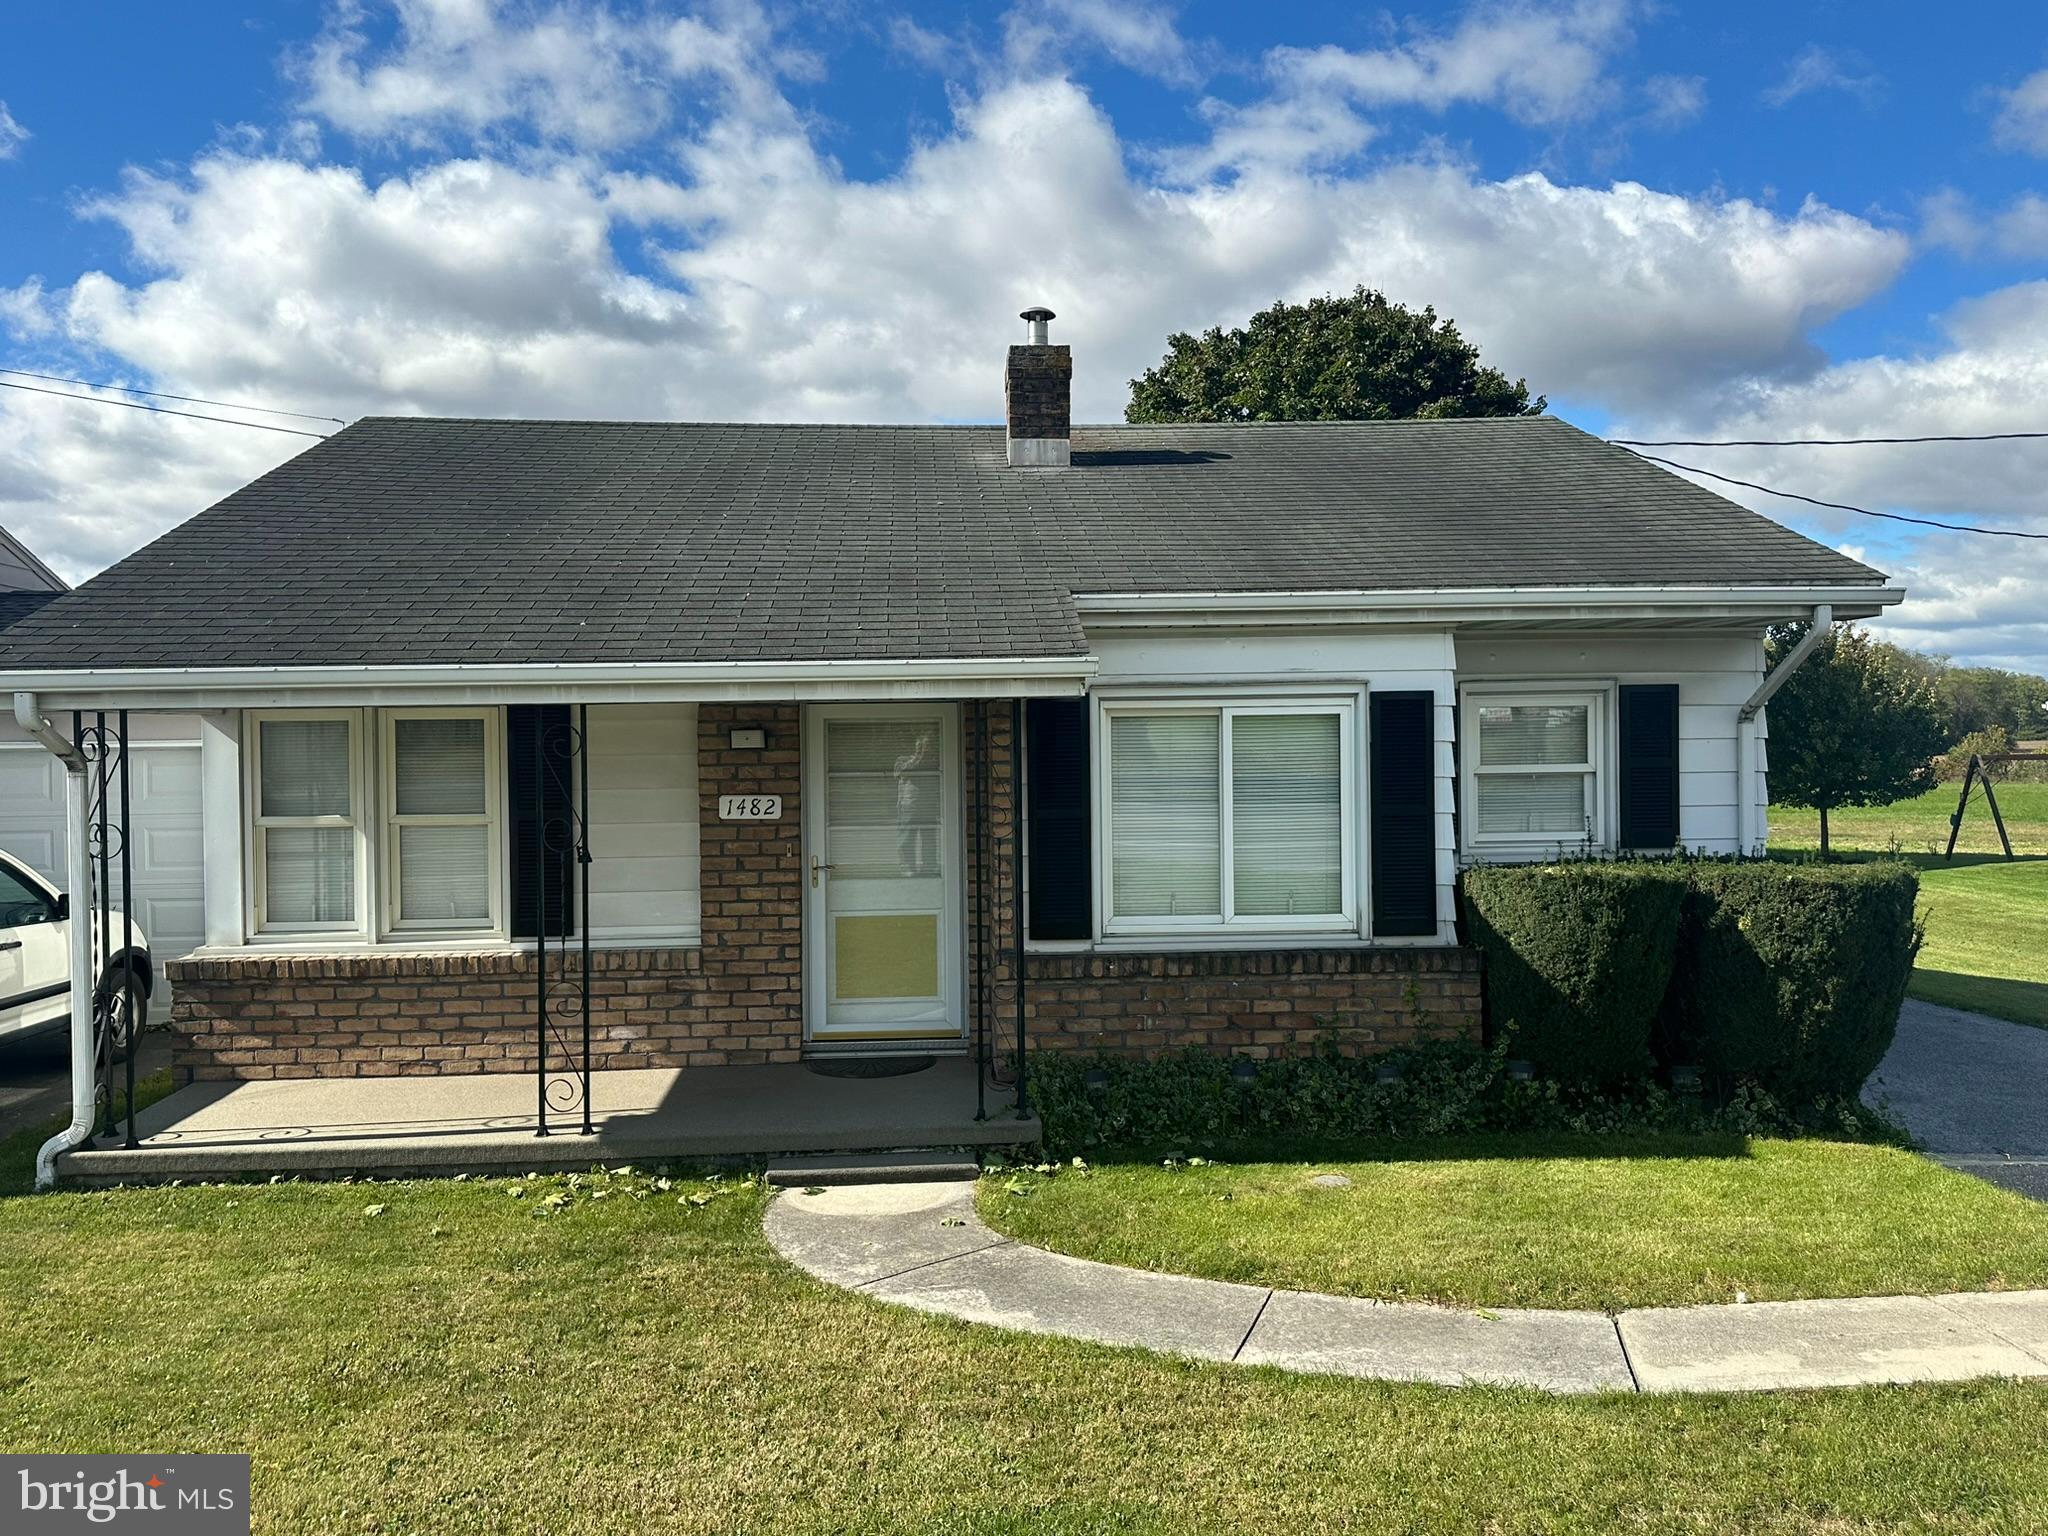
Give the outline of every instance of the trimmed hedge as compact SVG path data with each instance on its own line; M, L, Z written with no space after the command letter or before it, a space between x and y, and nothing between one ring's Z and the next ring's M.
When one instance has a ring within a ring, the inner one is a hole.
M1922 935L1913 915L1918 875L1899 862L1803 864L1679 859L1474 868L1462 879L1468 929L1486 955L1489 1017L1512 1051L1569 1083L1610 1084L1640 1075L1653 1055L1660 1064L1692 1063L1725 1082L1749 1081L1788 1103L1855 1095L1888 1048Z
M1889 1048L1923 933L1913 913L1918 889L1917 872L1900 863L1790 865L1764 862L1693 866L1673 998L1671 1055L1686 1055L1717 1076L1755 1080L1786 1099L1856 1094Z
M1653 1025L1671 980L1686 887L1667 864L1584 862L1531 866L1480 866L1465 872L1463 891L1470 935L1485 953L1488 1008L1492 1019L1512 1026L1515 1053L1536 1063L1549 1074L1572 1083L1609 1084L1644 1075L1651 1067Z
M1311 1156L1338 1145L1488 1133L1792 1135L1817 1132L1836 1138L1904 1143L1904 1131L1849 1097L1789 1108L1755 1086L1740 1086L1721 1101L1674 1094L1646 1080L1603 1091L1574 1087L1552 1080L1516 1081L1507 1070L1507 1048L1444 1043L1361 1058L1331 1053L1258 1062L1249 1081L1235 1076L1233 1060L1197 1048L1153 1058L1037 1052L1030 1059L1029 1099L1043 1122L1046 1154L1060 1159L1079 1154Z

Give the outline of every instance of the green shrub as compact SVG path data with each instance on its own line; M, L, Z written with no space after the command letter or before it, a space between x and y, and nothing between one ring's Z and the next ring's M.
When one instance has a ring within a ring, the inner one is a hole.
M1903 1132L1850 1097L1791 1107L1749 1084L1718 1100L1674 1095L1646 1079L1604 1090L1545 1080L1515 1081L1506 1068L1508 1047L1436 1044L1363 1058L1327 1054L1259 1062L1249 1082L1235 1077L1232 1060L1197 1049L1150 1059L1037 1052L1030 1059L1030 1099L1044 1126L1045 1147L1050 1156L1133 1154L1311 1155L1309 1150L1347 1142L1513 1132L1632 1135L1665 1132L1777 1135L1817 1132L1850 1139L1901 1141ZM1399 1081L1381 1081L1384 1069L1399 1069ZM1088 1087L1089 1073L1101 1072L1100 1087Z
M1787 1100L1857 1093L1890 1045L1922 934L1914 914L1918 875L1907 865L1887 861L1855 864L1712 863L1689 866L1691 888L1672 1000L1673 1050L1692 1055L1705 1070L1723 1078L1744 1078Z
M1512 1035L1513 1052L1566 1082L1601 1084L1642 1076L1650 1068L1653 1025L1671 980L1685 886L1682 868L1669 862L1584 862L1524 866L1484 866L1467 870L1461 882L1470 935L1484 952L1488 1010L1497 1035Z

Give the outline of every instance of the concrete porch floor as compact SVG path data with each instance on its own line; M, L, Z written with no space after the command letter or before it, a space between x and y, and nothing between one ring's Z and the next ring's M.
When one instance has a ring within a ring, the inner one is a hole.
M1039 1140L1038 1119L1017 1119L1009 1092L990 1087L985 1120L977 1121L974 1064L963 1058L941 1058L924 1071L881 1079L828 1077L799 1064L593 1072L594 1135L581 1135L579 1116L550 1114L551 1135L535 1136L535 1080L528 1074L210 1082L179 1089L138 1115L138 1149L128 1151L106 1137L97 1148L66 1153L58 1161L59 1180L75 1185L272 1175L398 1175L586 1167L598 1161L741 1157L786 1153L870 1151L1026 1144Z

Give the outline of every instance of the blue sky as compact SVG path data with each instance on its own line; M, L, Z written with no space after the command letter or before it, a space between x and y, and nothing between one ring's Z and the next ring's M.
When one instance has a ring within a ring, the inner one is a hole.
M2048 428L2048 22L2038 5L1923 6L1526 0L1432 7L1169 5L1148 0L1021 0L1010 7L729 0L708 4L273 1L259 5L20 7L0 32L0 363L350 417L370 410L889 420L985 419L997 402L996 357L1024 300L1058 308L1084 414L1106 418L1169 331L1237 320L1264 303L1363 282L1441 310L1581 426L1659 436L2017 430ZM0 517L68 574L82 577L291 452L298 439L7 393L0 400ZM2048 545L1926 534L1748 495L1751 504L1898 572L1915 593L1891 631L1960 656L2048 670ZM1945 449L1697 450L1699 463L1831 499L2048 532L2048 445Z

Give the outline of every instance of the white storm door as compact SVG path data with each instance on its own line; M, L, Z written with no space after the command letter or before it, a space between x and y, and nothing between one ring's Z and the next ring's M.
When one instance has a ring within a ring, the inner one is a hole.
M808 712L805 751L807 1036L814 1042L954 1041L964 1037L962 866L958 710L951 704L815 706Z

